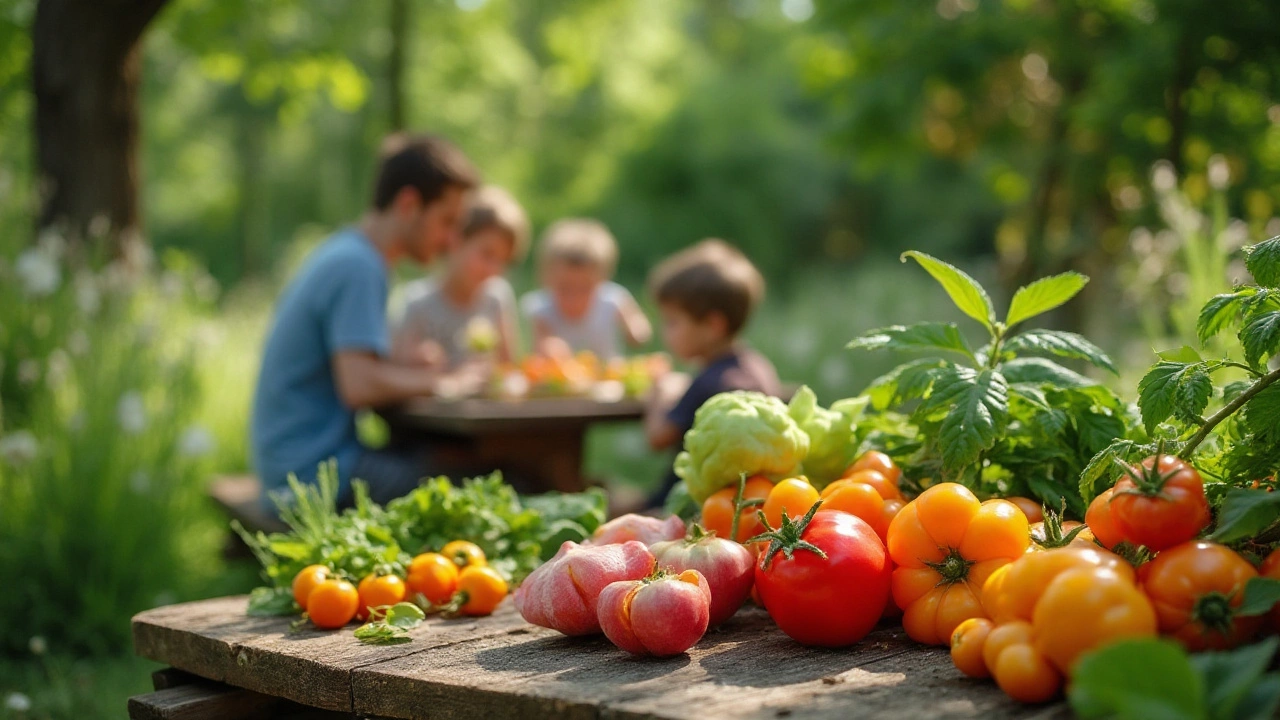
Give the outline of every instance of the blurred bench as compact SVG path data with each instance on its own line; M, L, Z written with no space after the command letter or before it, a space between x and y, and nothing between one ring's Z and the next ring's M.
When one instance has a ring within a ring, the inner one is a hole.
M332 720L354 718L352 715L312 708L282 699L211 681L171 668L167 668L152 673L154 692L128 698L128 712L130 720L199 720L287 718L293 720Z

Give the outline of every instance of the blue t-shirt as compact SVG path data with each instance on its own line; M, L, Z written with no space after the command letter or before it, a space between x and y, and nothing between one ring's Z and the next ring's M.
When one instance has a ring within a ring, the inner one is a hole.
M362 231L350 227L334 234L313 252L279 299L267 339L253 404L251 437L254 465L264 488L264 501L270 507L269 493L287 486L286 477L292 472L303 482L314 482L319 463L336 457L343 493L347 489L351 471L361 451L356 432L354 412L341 402L332 365L332 357L341 350L369 350L386 357L389 343L386 315L388 272L382 257Z

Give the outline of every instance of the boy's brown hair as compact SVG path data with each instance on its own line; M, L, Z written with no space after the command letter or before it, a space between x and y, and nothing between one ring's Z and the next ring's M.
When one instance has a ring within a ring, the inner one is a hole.
M543 267L552 262L564 262L573 266L598 268L604 278L612 277L617 264L618 250L615 238L605 225L597 220L584 218L567 218L555 222L544 231L539 245L538 260Z
M398 193L405 187L412 187L418 192L425 206L441 198L449 187L471 190L479 184L479 174L465 154L444 139L426 134L395 133L385 138L381 146L379 166L376 175L373 202L374 209L383 210L388 208Z
M482 230L496 228L506 233L511 240L512 260L519 261L523 259L527 251L529 241L530 225L527 215L518 201L507 191L497 186L490 185L478 189L470 199L462 226L462 237L464 242Z
M714 312L719 312L726 318L729 335L734 336L739 333L764 295L765 282L758 270L743 253L720 239L706 239L662 261L650 274L649 283L650 292L659 303L673 305L701 321Z

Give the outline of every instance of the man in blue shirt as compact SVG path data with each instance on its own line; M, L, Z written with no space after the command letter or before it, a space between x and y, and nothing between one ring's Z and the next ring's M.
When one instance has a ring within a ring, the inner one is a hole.
M381 406L432 393L441 378L439 371L425 366L390 361L386 313L390 269L403 259L425 265L449 249L455 238L465 194L478 184L478 175L466 157L449 143L430 136L396 135L385 142L371 207L356 225L337 232L313 251L279 299L267 339L253 404L251 437L254 464L264 486L264 502L271 507L270 494L287 487L288 474L313 483L320 463L335 458L340 481L339 503L351 503L350 479L357 477L368 483L372 499L382 502L410 491L429 470L421 460L403 452L369 450L358 442L355 424L356 409Z

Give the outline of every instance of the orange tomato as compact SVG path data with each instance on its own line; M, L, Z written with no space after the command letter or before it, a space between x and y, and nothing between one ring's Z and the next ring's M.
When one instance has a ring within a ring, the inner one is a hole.
M839 480L822 490L823 510L838 510L857 516L868 523L883 541L887 531L884 508L886 502L875 488L865 483L856 483L849 480Z
M307 606L309 594L317 585L330 577L331 573L327 566L317 564L308 566L299 571L292 582L292 592L295 601L305 613Z
M858 457L850 467L843 473L847 477L856 471L865 470L874 470L883 474L896 488L899 484L901 475L901 469L885 453L874 450L869 450Z
M1032 624L1035 646L1061 672L1071 676L1078 659L1086 653L1125 638L1152 637L1156 634L1156 616L1151 603L1134 584L1132 577L1112 567L1075 567L1061 573L1045 588L1035 608Z
M400 578L393 575L384 575L380 576L368 575L358 585L359 604L356 615L358 619L364 620L368 618L373 608L392 605L404 601L406 594L406 585Z
M781 526L781 520L784 510L789 518L796 519L804 516L807 512L820 498L819 492L804 479L792 478L780 481L770 492L763 507L764 514L770 526L776 529Z
M706 530L714 532L718 537L730 538L734 511L734 503L737 490L736 486L722 489L709 496L703 504L701 514L701 523ZM745 508L740 515L737 535L731 539L742 542L765 531L757 516L757 508ZM744 485L743 500L765 500L774 486L772 482L761 476L755 476L748 479Z
M1106 550L1076 545L1039 552L1028 553L1009 565L998 588L993 588L994 599L989 599L984 587L984 601L991 606L992 617L997 623L1015 619L1031 621L1041 596L1054 578L1065 571L1080 567L1103 567L1111 569L1124 577L1131 585L1135 584L1133 568L1122 558Z
M409 566L405 583L407 592L421 594L433 605L445 605L457 590L459 572L458 568L450 559L439 553L425 553L414 557Z
M870 485L885 499L901 499L902 495L898 487L889 480L887 476L879 471L870 469L863 469L851 473L839 480Z
M882 514L880 522L885 529L885 538L887 539L888 528L893 520L905 505L905 501L901 499L886 499L883 504Z
M455 563L460 569L475 565L487 565L487 559L482 549L474 543L461 540L455 540L448 543L441 549L440 553Z
M961 623L952 634L950 652L954 665L965 675L975 678L983 678L990 677L990 673L983 658L983 650L987 639L995 624L985 618L971 618Z
M1058 695L1063 685L1063 678L1046 657L1029 643L1018 643L1007 647L1000 653L992 672L999 687L1012 698L1023 703L1041 703L1049 701Z
M997 568L1024 554L1029 543L1028 525L1025 515L1012 504L1000 499L980 503L970 490L956 483L942 483L929 488L900 511L890 524L887 536L888 549L896 566L892 581L893 598L904 611L903 625L908 635L917 641L928 644L944 644L961 622L972 617L986 617L981 600L982 585Z
M1251 640L1261 628L1262 618L1238 616L1236 610L1243 601L1245 583L1259 574L1249 562L1230 548L1210 542L1188 542L1161 552L1148 563L1143 578L1143 589L1154 605L1161 633L1173 637L1191 651L1231 649Z
M1024 514L1027 518L1029 523L1041 523L1044 519L1043 510L1041 504L1029 498L1020 496L1012 496L1005 499L1017 506Z
M1260 566L1259 571L1259 576L1275 579L1280 579L1280 548L1269 553ZM1276 604L1267 616L1273 632L1280 632L1280 603Z
M1031 623L1024 621L1014 621L1006 623L997 623L989 632L984 644L982 653L984 662L989 670L994 669L1001 652L1008 647L1017 644L1030 644L1032 640L1032 628Z
M1123 540L1112 516L1111 503L1115 488L1109 488L1094 498L1086 511L1085 522L1094 536L1101 545L1108 549L1113 548Z
M345 580L329 579L318 583L308 596L307 603L309 618L316 627L323 629L336 629L344 626L355 617L359 600L358 590Z
M494 570L486 565L480 565L464 568L458 578L458 593L463 594L462 603L459 610L462 614L472 616L483 616L491 614L508 593L508 586L504 578Z

